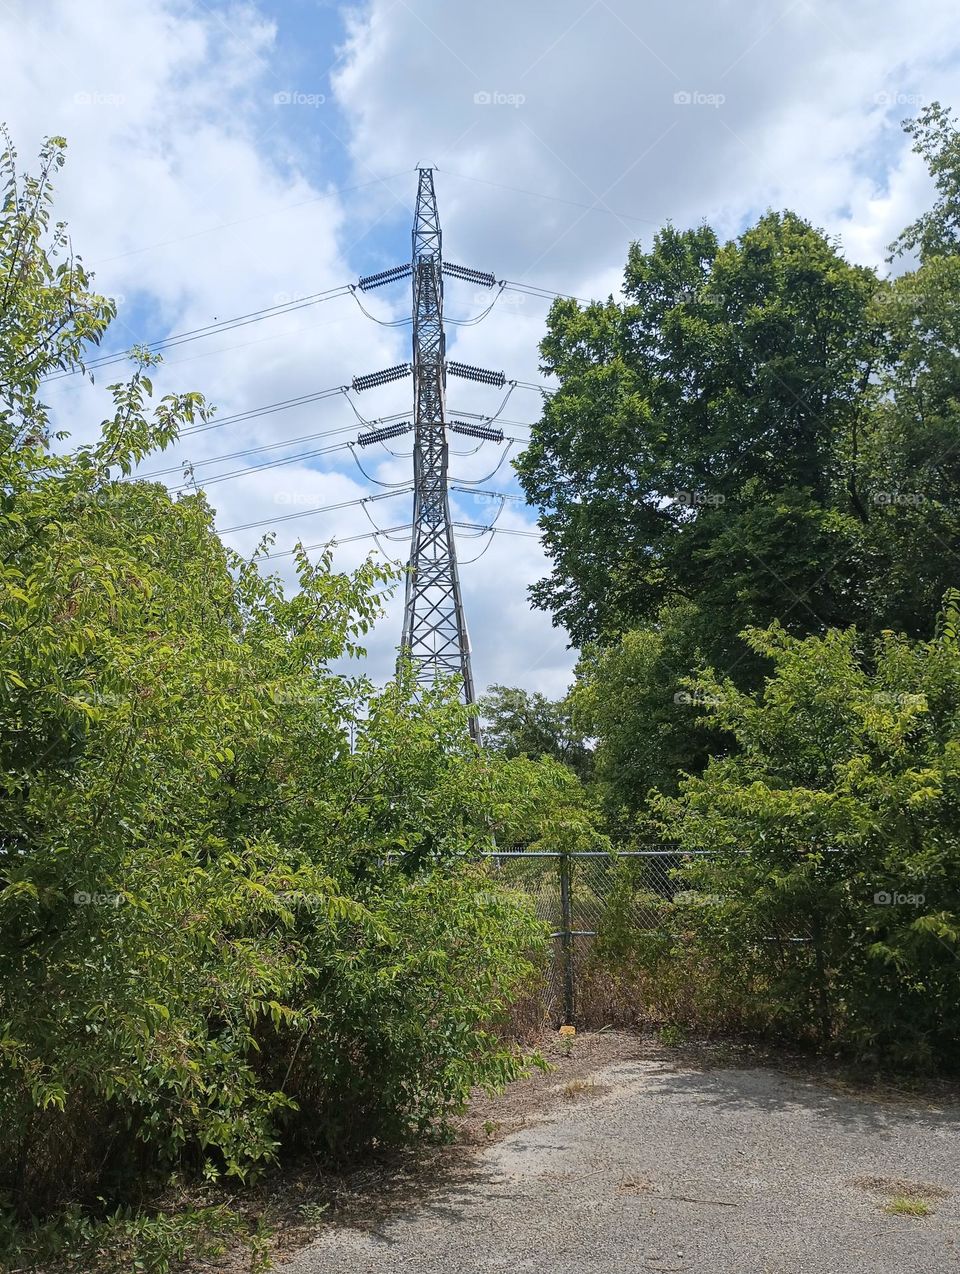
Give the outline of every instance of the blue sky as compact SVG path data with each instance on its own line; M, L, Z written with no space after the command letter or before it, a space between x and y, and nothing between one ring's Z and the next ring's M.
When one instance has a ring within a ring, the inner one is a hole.
M724 235L735 234L767 207L792 207L839 238L851 258L884 268L885 245L929 201L929 182L899 125L925 101L957 102L960 29L948 0L848 0L842 7L824 0L680 0L669 6L642 6L623 0L559 0L536 6L498 0L472 7L431 0L285 1L8 0L0 10L0 109L27 163L45 133L62 132L71 145L57 203L79 251L121 310L109 349L156 339L335 287L407 258L417 164L435 165L447 258L545 289L599 297L616 291L630 240L648 240L659 224L711 222ZM354 566L375 543L351 537L409 519L408 495L280 522L280 517L392 489L367 482L348 451L290 461L311 445L291 441L337 429L330 445L362 429L343 395L227 425L184 439L176 454L144 464L148 472L190 460L224 527L276 522L277 551L338 536L337 565ZM199 389L216 405L221 419L333 386L408 357L409 328L371 324L347 296L170 349L156 378L159 391ZM576 656L546 615L530 609L525 590L546 568L537 538L501 536L462 574L478 684L503 681L560 694ZM447 333L452 356L534 382L547 301L504 291L488 320ZM78 440L91 436L107 408L107 374L91 385L73 377L49 387L56 417ZM401 621L396 602L370 642L370 672L388 676ZM538 394L518 387L503 412L511 435L523 440L540 411ZM409 410L409 383L357 397L354 405L368 418ZM459 381L449 387L450 413L494 411L497 391ZM409 290L402 283L364 300L385 324L408 313ZM405 482L410 462L381 451L362 460L379 483ZM446 312L465 318L486 303L472 285L449 285ZM456 458L457 477L482 477L499 457L488 448ZM532 512L512 501L498 525L535 530ZM454 493L457 516L476 521L495 509ZM263 528L224 534L240 551L251 551ZM507 458L496 478L496 488L516 494ZM463 540L463 557L473 558L486 541ZM266 470L251 466L277 456L289 462ZM238 461L216 458L267 447Z

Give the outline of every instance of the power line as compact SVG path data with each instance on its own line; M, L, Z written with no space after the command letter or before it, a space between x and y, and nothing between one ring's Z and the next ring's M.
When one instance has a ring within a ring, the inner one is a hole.
M495 526L489 526L461 521L457 521L452 524L457 527L498 534L541 539L540 531L529 531L512 528L507 528Z
M269 560L293 556L299 551L310 552L325 548L332 543L340 545L364 539L372 538L389 533L408 532L412 529L411 524L407 523L382 530L374 530L340 538L334 536L325 541L309 545L299 545L292 549L273 552L262 555L262 559Z
M354 433L354 425L334 429L267 444L197 460L186 459L165 469L152 471L145 474L135 474L130 480L153 480L179 472L186 468L195 468L257 454L261 452L286 448L302 442L313 441L347 432ZM336 449L346 449L352 444L342 443Z
M459 326L472 326L478 324L490 314L507 285L506 282L501 282L498 289L491 302L477 315L467 318L459 319L445 316L445 322L451 324ZM412 316L389 320L379 318L365 307L357 294L357 289L351 286L352 295L362 313L368 318L380 325L389 328L395 328L412 325L413 320ZM515 285L510 285L511 290L521 290Z
M484 557L494 542L494 536L492 533L483 548L472 559L461 559L461 565L470 565L474 564Z
M124 481L153 481L187 469L244 457L291 446L304 442L355 432L355 426L342 426L333 429L257 446L194 461L187 459L163 469L134 474ZM204 481L208 483L238 477L269 467L279 467L287 463L295 463L304 458L352 449L352 444L344 442L316 451L301 453L275 461L269 465L253 466L233 471L225 475L217 475ZM403 418L410 414L406 412L389 415L365 424L371 424ZM504 442L510 444L526 444L529 439L504 436ZM478 413L462 412L458 415L484 420L490 419ZM366 473L358 463L365 477L381 485L388 485ZM389 452L395 458L409 458L411 453L401 454ZM173 490L182 490L192 484L183 484ZM525 422L504 422L528 427ZM462 455L474 455L479 447ZM220 424L230 423L233 418L225 418ZM257 414L268 414L268 409L261 409ZM492 474L476 481L488 481ZM475 481L472 479L463 479L462 481Z
M569 293L559 292L534 285L512 281L504 280L502 285L505 290L516 292L520 294L533 296L539 299L571 299L585 305L594 303L587 298L583 298Z
M350 294L351 285L341 285L335 288L255 311L150 342L141 343L143 347L153 352L158 352L214 334L231 330L270 318L284 315L331 299ZM65 370L45 377L43 381L54 381L75 375L79 372L129 360L131 354L129 349L91 360L79 368Z
M272 461L259 465L252 465L220 475L215 475L205 479L203 484L205 488L214 484L292 463L325 455L345 449L345 444L337 444L333 446L300 453L294 456ZM171 488L172 493L177 493L194 488L195 483L187 482Z
M508 500L513 501L521 501L526 502L523 496L513 493L504 493L482 489L478 490L455 483L451 483L450 489L472 496L494 497L504 501Z
M254 521L225 528L216 528L218 534L228 534L253 529L314 515L367 504L405 494L409 494L413 488L408 484L405 491L382 493L344 501L325 506L319 506L271 518Z
M410 531L413 525L408 523L386 528L365 532L341 538L333 536L327 540L308 545L300 544L293 549L276 551L262 555L262 561L294 556L298 551L311 552L326 548L331 544L341 545L356 541ZM540 538L539 532L527 531L509 528L486 526L479 524L459 521L451 524L459 528L495 535L508 535L532 538Z
M460 483L473 482L486 482L492 479L499 471L505 462L510 451L513 445L512 441L505 440L505 445L498 462L492 471L482 478L474 479L457 479L456 481ZM465 490L465 487L460 486L455 489Z
M260 408L249 409L230 416L212 420L203 424L189 427L181 431L180 437L189 437L231 424L242 423L248 420L276 413L323 400L340 394L347 395L347 386L337 386L269 404Z
M342 284L336 288L327 288L326 292L318 292L308 297L300 297L242 315L198 327L156 340L142 342L143 347L153 353L175 348L180 345L225 331L233 331L234 327L245 327L253 322L261 322L268 318L274 318L340 297L350 296L350 284ZM107 367L109 363L121 363L130 358L130 347L115 354L103 354L101 358L93 358L81 368L72 368L42 378L46 381L60 381L92 368Z
M515 380L510 382L517 387L543 393L547 396L551 397L555 395L557 391L548 388L538 383Z
M413 319L382 320L365 308L356 293L355 284L344 284L332 289L254 311L149 342L134 343L156 354L213 335L229 331L274 317L280 317L342 296L351 295L364 315L373 321L388 328L409 325ZM474 326L490 314L505 289L511 291L544 299L569 298L584 304L590 304L588 299L503 279L496 295L487 307L477 315L465 319L447 318L446 323L462 326ZM44 383L66 378L88 371L128 361L132 356L132 347L87 361L79 368L71 368L42 377ZM234 346L214 352L220 353L244 346Z
M292 338L308 331L315 333L324 327L337 325L338 320L331 320L327 322L308 325L302 324L285 330L226 346L220 346L183 357L164 359L163 365L164 369L177 368L199 361L241 349L248 349L255 345L273 341L284 340L288 341Z
M351 444L344 442L320 449L303 452L287 457L205 478L202 483L204 487L243 476L317 457L351 449ZM199 465L242 456L292 444L286 442L247 450L229 455L221 456L195 462L186 461L170 469L145 475L134 475L133 480L150 480L183 469L191 469ZM506 456L506 450L496 468L484 477L475 479L458 479L462 483L475 481L480 482L488 481L501 468ZM174 493L192 488L193 484L188 482L171 488ZM507 443L524 442L529 440L504 438ZM365 477L381 485L389 485L369 476L364 473ZM338 428L333 434L345 431ZM318 434L317 438L330 435Z
M409 489L409 483L406 479L401 482L390 482L379 479L368 473L361 462L355 447L351 442L348 446L357 467L364 479L381 487L397 489L402 488Z

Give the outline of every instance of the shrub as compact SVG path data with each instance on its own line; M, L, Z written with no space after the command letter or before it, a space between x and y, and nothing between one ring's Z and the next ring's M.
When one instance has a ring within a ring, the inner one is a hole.
M746 634L754 650L772 661L773 670L762 693L752 697L709 677L698 682L716 723L734 736L738 749L684 782L679 796L654 800L662 829L680 851L713 851L684 868L685 881L717 904L673 917L712 969L713 985L749 987L751 1018L800 1037L813 1035L851 1049L861 1057L913 1066L957 1066L960 1031L960 657L957 600L951 599L934 640L918 643L886 633L865 653L853 631L800 640L776 627Z
M63 148L52 142L42 178L21 188L9 151L2 162L8 193L0 221L0 241L9 278L0 343L0 1195L21 1219L100 1199L100 1211L131 1199L171 1172L244 1179L275 1158L286 1140L342 1157L439 1126L475 1084L498 1084L520 1072L523 1059L496 1035L496 1019L524 985L543 932L527 908L465 862L497 836L510 841L543 818L557 788L554 767L486 758L468 741L464 711L443 687L418 702L406 672L384 690L332 666L357 654L393 580L371 560L349 575L297 552L295 592L223 547L202 494L175 499L160 485L126 479L140 459L210 412L197 394L167 396L154 409L146 358L128 381L112 386L113 411L98 442L56 455L37 387L50 370L80 367L85 342L100 339L113 312L76 262L55 265L63 231L46 232L49 179ZM134 1243L147 1220L116 1213L113 1232Z

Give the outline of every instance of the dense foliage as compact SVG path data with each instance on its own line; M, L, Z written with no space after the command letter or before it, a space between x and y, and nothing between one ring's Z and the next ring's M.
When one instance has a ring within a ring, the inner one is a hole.
M591 766L591 752L587 741L573 719L572 705L566 698L554 702L541 693L500 685L492 685L480 700L484 742L490 750L511 757L550 757L568 766L582 778L588 777Z
M23 1226L60 1211L59 1240L91 1271L106 1240L128 1260L150 1235L157 1271L191 1244L212 1255L202 1211L172 1222L117 1205L159 1179L247 1180L287 1149L305 1148L329 1163L440 1128L476 1084L500 1085L525 1065L498 1026L533 974L545 940L531 903L482 868L482 851L507 844L594 852L656 835L673 853L667 878L648 863L613 866L589 903L600 932L593 968L633 989L637 1014L780 1031L897 1064L956 1066L959 1030L960 658L957 582L960 506L960 132L936 103L906 127L934 173L938 200L893 246L917 258L892 280L845 261L837 245L792 212L768 213L726 245L708 228L661 231L649 251L630 249L623 304L556 302L543 345L544 366L561 382L517 467L540 517L553 569L533 593L582 648L576 685L563 701L495 685L482 703L488 747L475 748L452 687L418 698L405 672L381 689L348 667L396 580L371 560L349 575L297 553L295 588L220 543L206 499L130 478L138 462L211 414L198 393L154 397L148 354L115 386L96 441L71 449L44 396L52 372L78 372L115 315L50 217L52 179L64 156L61 139L46 144L38 178L20 175L11 147L0 160L0 1062L0 1257L22 1245Z
M670 888L641 865L619 868L595 958L610 977L628 978L636 1004L695 1023L771 1027L902 1064L955 1066L960 986L955 769L958 729L955 585L960 559L960 136L950 112L935 104L905 126L936 181L936 202L894 244L899 273L887 279L845 260L836 244L791 212L768 213L726 245L708 228L661 231L649 251L630 249L622 303L556 302L542 346L543 364L560 382L518 467L527 496L538 506L553 570L532 592L583 648L570 703L575 731L594 742L594 775L611 830L621 845L655 836L681 853Z
M860 593L851 570L824 573L824 562L849 558L856 548L862 516L848 485L850 452L862 409L859 393L876 359L876 341L869 310L878 284L871 272L848 264L821 234L792 214L768 214L735 241L722 246L710 229L660 231L650 252L632 247L624 278L625 302L582 307L570 300L555 302L542 348L544 369L561 380L518 466L527 496L539 509L554 572L533 591L536 602L550 607L578 644L653 619L663 604L694 599L702 616L700 630L719 659L728 658L745 623L789 618L805 628L850 622L860 614Z
M747 634L752 646L772 661L775 670L759 697L743 694L729 681L706 677L698 685L714 722L737 739L735 753L709 762L701 776L684 779L679 796L658 798L654 804L663 835L689 859L681 877L697 891L672 924L692 938L693 954L711 956L705 988L727 1001L736 987L747 1021L849 1044L861 1055L902 1064L960 1064L960 643L960 614L952 603L934 640L918 643L888 633L863 651L853 631L800 640L777 627ZM690 958L676 939L667 942L660 956Z
M224 549L202 494L173 498L162 486L125 479L139 459L209 413L198 394L169 396L154 405L147 361L111 390L113 406L96 443L69 451L57 447L41 392L51 371L80 369L86 344L100 339L114 313L74 258L59 260L67 241L48 221L52 177L64 149L55 139L45 149L39 179L20 178L10 149L1 160L6 192L0 227L0 705L0 1199L23 1218L67 1202L114 1201L159 1171L245 1178L287 1146L307 1145L330 1161L437 1127L476 1084L498 1084L520 1072L523 1059L495 1033L496 1018L529 976L544 937L529 907L491 882L475 855L500 838L534 840L570 801L566 769L485 755L468 742L462 708L442 689L418 703L404 678L382 690L330 666L358 649L393 581L370 561L348 576L298 554L296 590ZM127 1239L136 1225L115 1221Z
M682 772L699 772L712 748L730 746L710 731L682 679L699 668L714 667L744 689L760 690L770 663L740 635L745 628L776 623L799 637L854 625L866 637L888 629L928 638L946 590L956 582L960 539L960 261L951 229L960 217L960 138L949 113L936 104L905 126L935 175L938 203L897 241L898 250L921 249L921 263L889 280L844 260L837 245L792 213L768 213L735 240L722 245L709 228L661 231L649 252L633 246L624 276L625 303L555 303L542 347L544 368L561 380L518 467L527 496L538 507L553 570L532 592L584 650L573 699L575 727L597 742L597 770L610 807L640 817L650 788L673 791Z
M611 819L625 824L624 835L644 810L649 789L672 793L684 772L701 769L712 750L723 749L725 741L704 717L702 697L684 684L692 669L701 667L707 658L698 640L695 607L689 602L663 606L656 624L627 631L619 641L608 646L590 645L580 659L576 684L571 695L574 718L580 729L595 738L594 775Z

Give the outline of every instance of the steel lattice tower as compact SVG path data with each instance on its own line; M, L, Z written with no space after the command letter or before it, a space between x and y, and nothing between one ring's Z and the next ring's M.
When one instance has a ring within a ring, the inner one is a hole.
M442 240L432 169L420 169L412 244L414 427L414 496L413 525L407 576L401 652L412 662L419 685L432 685L438 676L456 674L467 706L475 702L469 641L464 614L448 495L448 448L445 413L446 366L443 315L443 281ZM477 721L471 718L471 734L477 736Z
M441 232L431 168L421 168L412 238L412 261L359 279L358 286L363 292L412 277L412 364L401 364L352 379L353 390L362 392L414 374L414 421L380 426L357 437L358 446L369 446L414 430L414 502L411 543L407 574L401 655L411 662L418 686L432 686L438 677L453 676L459 680L462 696L469 709L475 702L470 651L458 574L456 547L448 500L448 434L452 432L500 444L504 442L503 430L487 425L446 419L446 373L503 389L505 374L446 359L443 308L443 274L490 289L497 283L494 274L443 261ZM470 734L479 742L479 723L471 713Z

